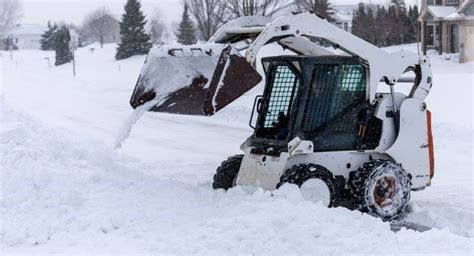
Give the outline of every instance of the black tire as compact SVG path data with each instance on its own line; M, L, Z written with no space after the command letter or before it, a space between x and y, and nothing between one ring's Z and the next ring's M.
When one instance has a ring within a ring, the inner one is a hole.
M281 187L282 185L287 183L296 185L301 188L301 187L307 180L312 179L319 179L323 181L327 186L330 194L329 207L336 207L338 202L339 192L336 181L333 174L328 170L320 165L312 164L300 164L292 167L285 171L283 175L281 176L280 181L277 185L277 189Z
M354 207L362 212L366 212L371 215L382 219L388 221L395 219L404 211L410 199L411 183L410 178L401 165L388 160L382 160L378 159L369 161L356 171L350 174L349 184L351 189Z
M213 189L222 189L227 190L235 186L235 180L239 171L240 167L243 157L243 155L236 155L230 157L226 160L222 162L220 166L217 169L215 174L213 178Z

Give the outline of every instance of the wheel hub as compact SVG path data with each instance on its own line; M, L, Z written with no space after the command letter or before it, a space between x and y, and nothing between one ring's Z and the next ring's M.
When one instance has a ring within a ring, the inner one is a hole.
M377 181L375 185L373 196L374 196L374 200L377 205L381 207L385 207L389 206L394 203L395 200L397 195L398 188L398 184L396 178L392 176L381 176Z

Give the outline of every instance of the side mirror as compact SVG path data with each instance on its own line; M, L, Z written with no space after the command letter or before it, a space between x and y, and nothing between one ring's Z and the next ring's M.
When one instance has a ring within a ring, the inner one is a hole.
M261 113L264 101L264 100L263 98L259 98L257 102L257 107L256 109L257 113Z
M262 109L264 101L263 96L261 95L259 95L255 97L254 103L252 109L251 117L249 121L249 126L254 129L255 129L255 126L251 123L253 123L253 119L255 111L255 109L257 113L259 113L263 110Z

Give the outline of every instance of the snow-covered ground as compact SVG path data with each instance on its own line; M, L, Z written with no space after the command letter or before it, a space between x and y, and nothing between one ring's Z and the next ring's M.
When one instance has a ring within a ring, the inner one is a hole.
M247 125L254 96L263 89L259 86L213 117L195 117L153 113L146 113L136 124L121 149L113 150L113 144L132 113L128 101L145 57L141 56L118 62L113 59L115 45L106 45L103 49L97 48L92 54L87 47L77 52L77 76L73 78L71 64L49 69L45 57L53 58L55 53L40 51L14 51L12 61L5 51L0 58L1 78L1 135L0 146L1 168L0 225L2 254L212 254L241 254L260 255L368 253L458 254L465 255L474 253L473 155L472 151L474 64L458 64L444 56L431 55L434 77L434 87L427 101L433 115L436 157L436 174L431 187L424 191L412 193L411 212L406 220L431 230L421 232L403 228L396 233L391 230L390 224L363 214L343 208L330 209L303 200L296 188L289 186L272 194L258 189L251 193L238 187L225 192L211 190L212 176L217 166L228 156L239 153L239 144L252 133ZM414 45L407 45L407 50L414 50ZM387 50L395 50L402 47L392 47Z

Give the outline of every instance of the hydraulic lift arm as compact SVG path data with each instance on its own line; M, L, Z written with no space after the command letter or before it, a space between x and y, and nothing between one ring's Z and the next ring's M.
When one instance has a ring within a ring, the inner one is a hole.
M393 53L389 53L334 25L312 13L308 12L304 12L282 17L275 20L267 25L266 27L252 43L246 53L246 60L250 63L255 63L258 51L265 45L272 42L286 38L322 38L327 40L335 47L353 56L361 59L367 63L370 71L367 92L367 96L373 104L374 102L379 82L382 78L389 84L395 84L402 75L409 69L414 68L419 70L419 81L414 85L414 89L411 97L418 98L423 100L428 94L431 88L431 72L429 60L426 56L419 57L417 54L405 51L398 51Z

